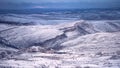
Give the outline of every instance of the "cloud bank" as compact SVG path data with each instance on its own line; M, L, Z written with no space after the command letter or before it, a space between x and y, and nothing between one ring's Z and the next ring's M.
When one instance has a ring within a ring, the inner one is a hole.
M120 0L0 0L0 9L19 9L34 8L72 8L70 9L75 8L120 8Z

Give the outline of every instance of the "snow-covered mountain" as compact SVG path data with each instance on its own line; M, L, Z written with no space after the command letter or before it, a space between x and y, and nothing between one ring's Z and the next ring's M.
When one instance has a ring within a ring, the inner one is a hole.
M13 10L13 12L8 11L9 13L1 13L2 11L0 13L0 23L5 23L16 24L14 23L19 24L23 25L22 24L26 25L25 24L27 25L30 24L34 25L33 24L35 25L38 24L36 25L41 24L55 24L69 22L73 22L77 20L119 20L120 18L120 11L119 9L117 10L118 9L114 10L96 10L98 9L94 10L81 10L77 9L79 10L75 9L77 10L51 10L53 11L48 10L44 11L40 10L37 12L33 12L33 10L29 11L24 11L20 12L20 10L18 11Z
M86 20L79 20L81 21L77 21L69 23L65 23L54 25L13 25L1 23L0 26L0 59L1 57L0 67L26 68L119 68L120 66L120 20L96 20L98 21L92 20L90 21Z
M64 24L56 25L57 26L47 25L44 26L40 25L37 26L33 25L27 26L23 26L7 25L0 25L1 26L0 37L9 42L9 44L14 46L19 49L20 48L28 47L35 44L36 45L49 45L52 41L54 41L50 46L52 45L59 40L59 38L63 40L63 38L71 38L78 37L82 35L93 34L93 33L104 32L115 32L120 31L120 22L118 21L75 21L77 22L73 22L70 26L70 23L66 24L62 25ZM49 44L45 44L45 43L49 43Z

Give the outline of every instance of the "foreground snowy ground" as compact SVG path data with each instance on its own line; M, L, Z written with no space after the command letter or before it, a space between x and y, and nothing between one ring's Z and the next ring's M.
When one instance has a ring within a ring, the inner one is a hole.
M0 24L0 59L1 57L0 64L0 68L120 68L120 21L118 20L111 20L107 21L103 20L104 21L77 21L72 23L55 25L30 25L24 26L26 25L20 25Z

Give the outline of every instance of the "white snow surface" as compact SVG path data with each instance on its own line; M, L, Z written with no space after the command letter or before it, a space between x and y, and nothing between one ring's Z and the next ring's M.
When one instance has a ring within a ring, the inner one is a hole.
M77 21L70 23L55 25L26 25L28 26L22 25L14 25L4 24L0 24L0 46L2 46L1 48L0 51L0 57L6 55L7 52L6 51L12 51L16 49L11 49L7 48L8 47L12 48L12 46L19 48L17 49L16 50L18 52L13 53L11 57L4 58L0 59L0 67L7 68L120 68L120 21L118 20L110 20L90 21L85 21L81 20L83 21ZM45 46L49 45L50 46L58 47L58 49L46 49L46 47L41 47L44 46L40 44L45 44ZM3 47L4 45L8 46L5 48ZM33 46L36 48L29 48ZM4 55L2 51L5 51L5 53ZM29 52L32 51L34 52Z
M11 44L17 47L21 47L19 48L23 47L27 47L31 45L34 45L36 43L41 43L45 41L50 39L55 38L55 37L60 35L64 33L63 32L59 30L51 28L44 27L44 28L40 26L13 26L15 27L11 26L8 28L2 28L1 30L0 37L2 37L6 40ZM0 25L2 27L5 25Z

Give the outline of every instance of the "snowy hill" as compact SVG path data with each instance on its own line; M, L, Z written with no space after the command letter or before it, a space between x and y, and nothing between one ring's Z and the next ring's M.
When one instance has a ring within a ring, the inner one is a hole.
M45 45L49 45L52 41L53 42L50 46L54 45L55 42L58 42L56 41L60 39L55 40L57 37L62 38L62 35L63 36L67 36L66 37L67 38L78 37L82 35L91 34L101 32L115 32L120 31L120 22L114 21L113 22L107 21L90 21L92 22L84 21L76 21L78 22L74 22L74 24L67 26L65 26L69 24L65 24L64 26L59 25L53 26L50 25L46 26L48 25L42 26L41 25L35 26L34 25L28 26L20 26L10 25L12 26L8 25L0 25L1 29L0 33L0 37L1 37L7 41L8 41L10 45L14 46L19 49L19 48L23 48L28 47L34 45L40 45L41 43L41 46ZM45 44L45 43L49 43L49 44ZM66 38L64 37L63 37L64 38ZM61 40L62 42L62 39ZM57 46L57 43L56 44Z
M2 62L0 62L0 66L3 67L9 67L18 68L16 67L23 68L53 68L57 67L64 68L81 68L79 67L86 68L119 68L120 66L120 40L120 20L103 20L97 21L93 20L89 21L79 20L81 21L77 21L70 23L64 23L56 25L13 25L0 23L0 47L1 49L0 54L3 55L0 61L4 61ZM12 55L10 54L7 52L12 52ZM10 57L6 57L4 56L9 56L10 55Z

